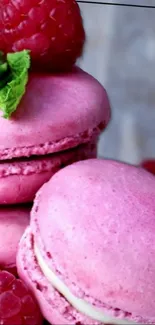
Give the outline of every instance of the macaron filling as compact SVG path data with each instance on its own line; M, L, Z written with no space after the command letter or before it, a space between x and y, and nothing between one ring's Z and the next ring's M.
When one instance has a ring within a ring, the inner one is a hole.
M89 303L83 299L81 299L72 294L72 293L68 288L62 281L49 267L45 262L37 246L34 243L34 252L39 266L41 270L45 277L50 283L68 302L69 303L79 312L95 320L96 321L102 322L105 324L127 325L131 324L131 320L116 318L106 314L99 309ZM132 324L138 324L136 323L132 321Z

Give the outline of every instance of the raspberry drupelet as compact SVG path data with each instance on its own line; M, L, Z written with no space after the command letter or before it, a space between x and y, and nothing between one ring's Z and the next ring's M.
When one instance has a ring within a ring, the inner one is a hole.
M10 273L6 271L0 271L0 325L14 325L12 324L20 325L41 325L43 321L40 310L34 298L25 285L21 280L17 279Z
M4 53L20 51L26 49L31 51L32 68L37 70L60 71L70 69L75 62L77 58L81 56L83 51L83 47L85 42L85 32L79 6L75 0L0 0L0 50L4 52Z

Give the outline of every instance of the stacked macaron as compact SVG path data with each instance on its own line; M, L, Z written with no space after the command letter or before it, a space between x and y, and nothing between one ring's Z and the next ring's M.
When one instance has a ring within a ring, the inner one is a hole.
M99 134L106 127L110 117L110 109L107 94L102 85L90 75L75 66L76 59L82 54L85 41L85 34L79 6L74 0L57 1L53 0L39 1L39 0L16 2L9 0L2 0L0 4L0 50L4 52L0 56L0 74L1 78L0 85L0 150L0 204L12 204L32 202L38 189L59 169L73 162L96 156L96 147Z
M94 325L111 324L123 325L140 324L155 324L155 235L155 176L141 168L109 160L90 159L81 162L77 162L59 171L38 192L32 211L30 224L22 238L19 247L17 262L19 275L30 287L37 299L44 317L53 325L79 325L90 324Z
M18 244L26 228L29 224L29 218L31 206L22 206L18 205L20 206L1 207L0 210L0 269L8 270L14 274L16 274L16 256Z
M22 1L2 0L0 4L0 269L16 271L16 255L18 243L23 232L29 223L30 206L35 198L36 193L44 183L48 181L59 169L77 161L95 157L97 152L97 143L100 133L108 124L110 117L110 108L107 93L101 84L86 72L75 66L76 60L82 55L85 42L85 33L79 7L75 0L65 0L61 1L53 0L26 0ZM3 300L1 295L5 294L5 289L12 290L16 285L10 288L10 281L16 281L9 277L6 284L1 287L1 283L5 282L6 274L0 273L0 324L34 324L35 320L30 321L30 314L28 319L29 308L22 307L20 300L18 312L8 312L7 307L8 292ZM16 289L15 299L20 298ZM22 286L22 298L26 294ZM22 314L22 308L26 309L26 314Z
M70 73L60 74L30 74L29 81L25 94L15 113L13 114L11 119L4 119L1 115L0 120L0 204L10 204L30 202L34 199L35 194L40 187L59 169L75 161L84 159L96 156L96 144L99 133L105 126L109 120L109 102L105 91L99 83L86 73L75 67Z

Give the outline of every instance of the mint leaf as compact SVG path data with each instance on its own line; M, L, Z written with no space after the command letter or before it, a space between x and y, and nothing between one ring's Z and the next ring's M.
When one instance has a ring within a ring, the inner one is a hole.
M26 90L26 86L28 81L28 70L30 67L30 56L29 51L25 50L20 52L12 53L7 54L5 63L3 60L2 54L0 52L0 110L2 110L4 114L3 115L4 118L9 119L11 115L17 108Z
M0 77L1 79L3 75L7 72L8 68L7 63L4 63L0 65ZM1 81L1 80L0 79L0 81Z

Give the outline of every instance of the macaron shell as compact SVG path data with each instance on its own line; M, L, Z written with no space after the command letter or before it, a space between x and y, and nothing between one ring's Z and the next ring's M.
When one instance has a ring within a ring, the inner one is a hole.
M86 316L75 309L60 293L56 290L54 288L45 277L41 270L34 253L34 238L30 227L28 227L25 232L21 239L17 256L17 261L18 273L20 277L30 288L37 300L40 306L43 315L48 322L53 325L58 325L62 324L67 325L75 325L79 324L88 325L102 325L104 324ZM132 325L136 322L135 318L130 314L128 312L117 309L113 309L112 307L104 305L104 307L98 306L97 308L101 310L104 314L113 317L117 317L117 322L120 319L127 320L129 325L129 318ZM143 324L144 323L154 324L154 322L151 323L148 319L141 319L139 316L139 323ZM92 299L90 303L94 300Z
M151 322L155 321L155 262L155 235L155 180L154 176L140 168L112 161L92 159L69 166L55 174L51 181L44 185L40 191L33 209L31 223L31 228L40 251L46 263L59 275L74 294L91 301L96 306L102 302L106 305L129 313L138 320L147 319ZM48 252L52 254L52 259L48 258ZM43 212L46 217L42 218Z
M19 242L26 228L29 224L30 214L30 208L32 207L24 207L18 206L20 207L1 207L0 210L0 268L3 269L11 269L16 268L16 255Z
M91 143L85 144L64 152L58 153L52 155L42 156L26 160L22 159L18 160L14 160L10 165L9 161L0 163L0 204L14 204L21 203L32 202L34 198L36 193L44 183L48 181L59 169L67 165L79 160L96 157L96 143L97 139L95 138Z
M17 263L18 273L21 279L28 285L30 289L34 294L39 304L41 311L43 315L50 324L55 325L61 325L59 324L68 325L80 324L87 325L101 325L100 323L95 321L84 315L75 310L51 285L46 279L42 273L34 255L33 246L33 238L30 227L28 227L20 241L19 248L17 256Z
M110 110L109 103L106 91L98 81L85 72L76 67L71 73L66 74L48 75L40 75L30 74L27 90L17 110L10 120L0 117L0 128L1 132L0 141L0 158L4 160L4 150L9 159L9 148L11 153L19 148L24 149L33 147L38 148L38 152L43 147L51 147L52 152L63 150L67 148L67 141L70 142L70 138L75 137L79 138L79 144L84 137L80 135L86 132L92 134L94 128L100 125L104 126L108 123L110 116ZM65 148L62 148L62 143L65 138ZM54 149L53 143L58 143ZM71 148L70 144L68 144L68 148ZM57 145L60 140L60 146Z
M21 203L32 202L38 189L46 182L49 180L52 175L51 172L42 172L44 173L36 174L37 173L30 175L27 176L23 175L15 175L7 177L0 179L0 204L6 205L11 204L16 204Z

